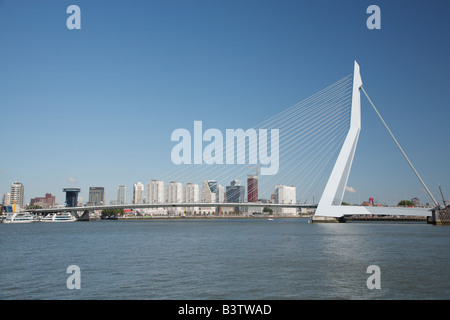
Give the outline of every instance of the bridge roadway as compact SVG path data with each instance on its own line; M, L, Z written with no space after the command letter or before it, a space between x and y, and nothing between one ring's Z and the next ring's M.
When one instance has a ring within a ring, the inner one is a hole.
M165 203L161 204L134 204L112 205L85 206L75 207L48 208L42 209L30 209L24 210L28 212L43 213L67 212L78 211L89 211L111 209L136 209L172 207L258 207L281 208L316 208L318 205L298 204L284 204L262 203Z
M95 210L114 209L134 209L157 208L191 207L257 207L280 208L302 208L313 209L317 208L317 205L307 204L285 204L263 203L165 203L161 204L134 204L112 205L85 206L75 207L48 208L44 209L28 209L24 211L38 213L72 212L72 214L79 212L91 212ZM413 216L432 216L431 208L419 208L397 207L377 207L343 206L341 207L349 210L343 215L358 215L361 209L365 209L376 215L390 215Z

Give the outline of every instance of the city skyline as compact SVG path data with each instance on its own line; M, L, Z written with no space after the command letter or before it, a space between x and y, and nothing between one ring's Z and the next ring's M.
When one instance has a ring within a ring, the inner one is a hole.
M126 201L132 200L133 185L140 180L145 186L153 179L160 179L175 166L170 161L171 142L170 135L174 129L190 127L195 120L202 120L206 128L250 128L315 93L351 72L353 60L359 60L364 86L436 198L441 202L437 185L441 184L446 198L450 192L450 179L447 123L450 115L447 104L446 89L450 84L448 79L450 46L446 40L450 24L444 13L450 8L448 2L395 2L379 1L382 21L380 30L369 30L366 26L368 3L347 1L319 4L315 2L233 1L222 3L180 1L124 4L120 2L100 2L77 1L82 13L81 30L68 30L65 24L67 3L23 3L19 1L3 1L0 5L0 38L6 45L0 55L3 76L0 80L1 136L13 141L4 151L0 166L0 194L9 193L13 182L19 180L25 187L25 202L48 193L54 195L59 203L64 203L63 188L81 188L80 196L87 202L90 186L104 186L107 203L117 198L118 184L126 185ZM360 204L372 197L379 203L396 204L399 200L419 198L422 204L431 201L362 96L362 129L344 201ZM249 168L247 173L234 177L246 186L247 176L256 170ZM217 179L217 183L227 187L230 181L221 181L212 174L205 179ZM273 186L288 183L278 180ZM322 195L317 191L314 202Z

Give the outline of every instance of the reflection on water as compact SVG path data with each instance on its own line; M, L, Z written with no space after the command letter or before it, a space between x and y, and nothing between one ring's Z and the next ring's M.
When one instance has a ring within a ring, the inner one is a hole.
M261 219L210 220L144 221L134 222L110 221L64 224L52 224L0 225L2 279L0 283L0 298L5 299L446 299L450 298L450 277L447 271L450 265L448 250L450 242L449 229L424 224L376 223L310 224L304 219L276 219L272 222ZM81 268L81 290L68 290L66 268L73 264ZM366 272L368 265L378 265L381 270L381 289L369 290L365 284L369 276Z

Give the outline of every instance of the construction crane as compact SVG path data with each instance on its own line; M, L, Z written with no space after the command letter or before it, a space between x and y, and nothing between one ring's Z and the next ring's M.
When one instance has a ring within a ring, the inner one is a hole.
M441 196L443 200L443 204L445 208L447 205L447 203L444 197L441 187L440 183L439 185L439 188Z

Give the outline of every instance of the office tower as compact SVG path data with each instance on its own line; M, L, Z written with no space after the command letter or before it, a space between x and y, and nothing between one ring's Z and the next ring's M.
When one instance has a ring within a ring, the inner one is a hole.
M164 203L164 182L159 180L153 179L148 185L147 183L146 198L146 202L149 203L156 204L160 203Z
M251 203L254 202L258 202L258 176L254 175L248 175L247 180L247 191L248 193L247 198L247 202Z
M7 193L3 195L3 199L2 204L4 206L10 206L11 204L11 193Z
M181 203L183 199L183 188L182 183L177 182L175 181L171 181L167 187L167 192L166 199L168 203Z
M201 202L206 203L215 203L216 201L216 193L215 193L217 186L217 182L215 181L206 181L206 179L203 183L201 193Z
M223 203L225 200L225 193L224 188L223 186L219 184L217 187L216 194L216 203Z
M291 187L282 185L277 185L275 189L275 203L282 204L295 204L296 202L296 188L292 186ZM280 212L284 214L295 214L296 212L296 208L280 208L282 209L277 211Z
M125 204L126 202L126 186L124 185L119 185L118 188L117 198L117 202L116 203L120 205L121 204Z
M194 183L187 183L185 189L185 201L183 202L190 203L197 203L199 199L199 185ZM196 214L199 210L199 207L186 207L185 210L192 213L192 212L196 212Z
M231 186L226 186L226 202L231 203L243 203L245 200L245 186L241 186L239 181L238 180L234 180L230 182ZM240 207L235 207L235 211L242 211Z
M183 201L184 195L183 184L175 181L171 181L167 187L166 190L166 202L169 203L182 203ZM180 207L169 208L168 210L175 213L180 213L184 210Z
M104 187L90 187L89 190L89 196L88 207L89 205L93 206L104 205L105 203L105 196Z
M65 206L68 207L77 207L78 205L78 195L81 189L77 188L64 188L63 190L66 194Z
M12 206L15 203L17 207L24 208L24 187L22 183L15 181L17 182L12 183L11 186L11 198L10 200Z
M144 185L141 183L143 182L136 182L133 186L133 203L136 204L142 204L144 199Z
M187 183L185 190L185 202L188 203L197 203L199 198L199 185L197 184L191 183Z
M216 203L216 193L215 193L217 186L217 182L213 180L205 180L202 185L201 194L201 202L204 203ZM205 212L216 212L215 207L202 207L201 210Z

